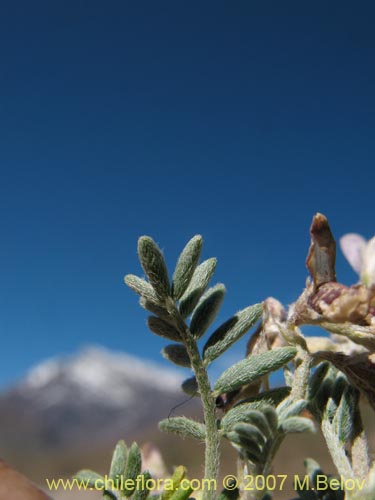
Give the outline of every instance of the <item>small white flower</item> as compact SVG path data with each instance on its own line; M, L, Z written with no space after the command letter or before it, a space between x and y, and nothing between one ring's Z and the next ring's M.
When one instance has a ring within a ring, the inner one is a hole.
M360 276L362 282L366 287L370 288L375 285L375 236L368 241L365 240L360 234L350 233L343 236L340 240L340 246L344 255L352 267Z

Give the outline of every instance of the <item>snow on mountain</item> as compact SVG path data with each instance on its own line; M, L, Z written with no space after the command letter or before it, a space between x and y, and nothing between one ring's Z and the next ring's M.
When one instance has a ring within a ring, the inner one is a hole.
M31 370L24 380L18 387L19 391L37 395L39 403L47 406L58 402L70 397L72 391L82 391L81 397L86 401L92 399L99 400L104 404L112 405L121 407L132 402L136 397L136 393L140 385L158 391L174 394L178 391L183 378L177 370L162 368L156 363L140 359L125 353L114 353L103 348L89 347L72 357L51 359L41 363Z
M47 360L31 370L23 380L0 395L0 449L4 455L9 449L11 454L21 443L26 443L31 454L36 449L40 450L69 448L103 443L124 436L134 435L145 429L151 428L157 430L157 421L167 417L172 408L186 399L180 388L181 381L190 375L187 371L162 367L153 362L137 358L124 353L111 352L102 348L88 347L75 355Z

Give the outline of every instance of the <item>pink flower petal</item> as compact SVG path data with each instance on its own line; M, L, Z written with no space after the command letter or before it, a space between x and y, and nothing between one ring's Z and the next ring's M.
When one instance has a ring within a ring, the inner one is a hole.
M340 238L340 246L343 253L346 258L354 270L359 274L361 274L362 267L363 263L363 256L367 243L365 239L361 235L353 233L349 233Z
M371 287L375 284L375 235L367 244L365 250L363 254L363 263L361 276L362 280L366 286Z

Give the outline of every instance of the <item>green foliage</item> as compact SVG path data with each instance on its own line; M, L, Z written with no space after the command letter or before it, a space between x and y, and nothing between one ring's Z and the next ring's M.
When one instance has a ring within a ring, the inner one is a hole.
M172 288L170 288L167 268L162 254L158 246L150 237L144 236L139 239L138 250L140 262L150 283L133 275L127 275L124 282L141 296L140 304L155 315L148 317L147 321L150 331L162 337L183 345L173 344L165 347L162 352L163 356L175 364L185 367L191 367L191 355L188 348L203 335L214 320L224 299L225 291L224 285L218 284L205 291L216 269L216 258L210 258L198 265L203 241L199 235L192 238L187 244L178 259L172 279ZM262 304L247 307L238 313L215 330L204 346L202 357L207 365L223 353L258 321L262 313ZM185 322L186 318L191 315L190 325ZM185 386L186 391L193 392L191 386Z
M150 283L159 299L164 300L170 295L170 286L166 264L161 251L152 238L144 236L138 239L138 253L141 264L144 271L149 280Z
M142 463L140 450L137 444L133 443L129 450L123 440L120 440L115 447L112 457L108 479L105 477L91 470L81 470L74 476L80 481L85 482L86 485L94 490L103 491L103 500L118 500L124 497L132 498L132 500L146 500L149 495L149 489L136 488L137 484L137 477L141 475ZM129 480L134 482L134 487L130 488L125 488ZM148 472L143 472L145 482L151 476Z
M181 337L179 332L175 326L167 321L159 317L154 316L150 316L147 320L147 324L151 332L155 333L155 334L170 340L178 342L181 342Z
M147 282L141 278L134 275L127 275L124 279L125 284L128 286L139 295L147 302L150 302L152 305L156 305L158 302L158 298L152 286Z
M109 476L112 479L117 479L124 475L127 462L127 458L128 452L125 442L121 439L117 444L113 453L110 469Z
M346 444L351 441L358 430L356 427L356 416L359 412L359 391L347 383L345 375L332 366L325 363L318 367L312 377L309 385L310 389L309 394L309 408L319 423L323 422L330 427L333 433L337 438L341 446Z
M169 314L168 310L164 307L156 303L149 300L144 296L141 296L139 303L141 307L152 313L159 318L168 320L169 316ZM125 277L125 284L127 284L127 277Z
M189 355L185 346L177 344L170 344L163 348L162 353L163 357L168 360L177 365L184 367L191 367L191 361Z
M280 368L294 358L297 350L293 347L284 347L249 357L240 361L228 369L220 376L215 385L214 390L217 395L226 392L232 391L252 382L262 377L267 374Z
M194 337L199 338L203 335L214 320L220 308L225 296L225 287L220 283L209 289L205 292L194 311L190 324L190 332Z
M235 425L241 422L254 424L266 438L272 437L276 429L272 422L270 423L264 411L267 405L263 406L262 411L253 408L252 403L246 403L235 407L227 413L221 421L221 426L224 432L229 431L234 428Z
M303 417L290 417L285 419L281 425L281 429L285 434L290 433L313 432L315 432L315 427L313 421L307 418Z
M187 379L182 383L181 388L188 396L197 396L198 394L199 387L195 376Z
M159 428L164 432L176 434L185 437L196 439L204 442L206 435L206 430L205 425L192 420L185 417L175 417L162 420L159 424Z
M182 382L182 390L190 396L201 396L205 424L181 416L160 421L160 430L205 442L205 479L217 479L219 471L219 440L224 437L229 440L238 451L241 467L251 474L267 475L271 471L274 458L285 436L290 433L315 432L318 424L326 440L328 449L339 474L353 478L359 469L362 478L368 474L370 468L366 442L359 411L359 391L353 384L368 393L369 382L360 380L363 374L363 365L367 371L371 365L368 361L348 373L349 380L330 362L321 363L311 371L311 366L316 360L315 354L310 354L310 345L298 328L305 323L320 324L341 335L351 331L350 339L355 340L362 333L373 337L374 332L361 325L352 325L346 316L347 300L342 299L340 312L347 323L339 324L337 309L330 302L348 293L348 287L343 287L334 281L335 244L326 219L320 213L314 217L310 232L312 240L307 262L314 286L309 284L288 314L274 298L245 308L212 330L201 349L200 340L209 331L217 316L225 296L225 287L221 283L208 288L217 266L216 258L210 258L199 264L203 241L200 235L195 236L186 244L177 261L173 274L170 279L162 252L156 243L146 235L138 240L138 252L141 265L148 280L132 275L125 276L125 283L140 296L140 305L153 314L147 319L148 328L155 334L174 343L163 347L162 355L174 364L192 369L194 375ZM252 338L248 349L249 355L223 372L212 389L206 369L262 318L262 322ZM135 477L141 473L141 459L138 446L134 443L128 452L124 442L119 442L115 450L111 468L111 477ZM343 500L343 493L330 488L322 495L314 490L317 473L322 473L317 463L309 459L305 464L311 481L309 486L298 492L300 500ZM178 467L173 476L174 492L164 492L156 500L187 500L193 491L180 486L186 470ZM286 387L269 389L269 373L284 369ZM150 491L129 489L120 494L138 500L147 500ZM221 500L238 500L241 489L236 487L221 492L217 498ZM270 500L273 494L265 489L256 493L256 500ZM333 341L319 341L317 350L329 349ZM215 403L217 397L225 413L219 418ZM80 471L92 481L99 477L91 471ZM214 493L203 491L202 500L213 500ZM362 285L350 288L351 301ZM106 491L107 498L118 498L114 491ZM320 358L331 360L329 351ZM328 271L331 280L321 281ZM365 500L373 498L370 490Z
M278 405L278 412L280 416L284 419L296 416L300 414L304 410L305 410L308 405L308 401L304 399L299 399L295 400L291 397L287 398Z
M173 494L175 490L177 490L179 485L186 475L186 468L182 466L177 466L179 467L176 467L173 474L171 478L172 483L172 487L167 489L163 491L160 497L160 500L169 500L170 498Z
M302 401L294 402L292 398L288 397L276 407L266 404L254 409L254 403L244 403L234 407L225 415L221 422L221 428L223 435L229 439L240 452L241 455L252 462L258 473L264 473L265 467L271 458L270 455L275 452L275 447L279 445L287 433L295 432L316 431L313 422L309 419L304 417L298 416L299 411L306 407L307 401Z
M170 498L170 500L187 500L190 496L193 491L193 488L178 487L177 489Z
M315 426L311 419L300 414L308 407L308 401L304 399L296 399L292 396L287 388L280 388L277 401L272 401L268 391L249 401L239 403L229 410L222 418L220 424L220 433L226 437L239 452L240 456L248 471L255 475L267 476L270 472L273 459L286 435L290 433L309 432L315 432ZM272 498L272 492L259 491L257 498Z
M238 487L234 487L230 489L228 489L224 488L221 492L217 499L218 500L238 500L238 499L240 495L240 491ZM232 485L235 486L235 485L232 481Z
M276 406L287 397L290 393L290 387L285 386L261 392L260 394L243 399L236 404L241 405L245 403L251 403L253 408L256 409L269 405Z
M129 450L127 462L125 472L124 474L126 478L131 480L136 481L137 477L141 472L142 462L141 453L137 443L134 442L131 446L130 450ZM124 496L129 497L134 493L135 487L124 488L123 492Z
M226 351L229 347L243 336L260 318L262 314L262 304L256 304L245 309L237 313L218 328L210 337L204 347L203 352L203 357L206 364L207 365Z
M221 427L224 432L230 431L238 422L248 422L256 425L267 438L273 435L277 428L277 418L276 421L276 426L273 419L267 413L266 409L270 407L270 414L274 411L272 406L265 404L260 407L255 405L252 403L244 403L234 407L221 419Z
M221 283L206 290L216 268L216 258L210 258L198 264L202 246L202 238L198 235L191 239L180 254L171 281L169 277L164 258L158 246L150 237L144 236L138 241L138 252L141 264L149 282L131 275L125 276L125 283L141 296L140 305L153 314L148 320L148 326L152 332L176 343L165 346L162 351L163 356L174 364L193 369L195 375L182 384L183 390L191 396L199 394L202 398L205 426L184 418L176 418L164 420L159 424L162 430L206 441L206 465L205 476L212 478L218 475L219 430L217 424L215 401L218 392L212 391L207 373L207 365L222 354L251 328L262 316L262 303L245 308L216 329L208 339L201 355L198 341L207 331L217 315L225 295L225 288ZM268 357L260 358L257 366L250 366L248 370L259 369L261 376L288 362L294 355L293 347L275 356L279 359L271 361ZM244 381L257 377L255 373L251 373ZM127 464L128 468L131 454L130 449ZM175 495L184 495L176 491ZM186 320L191 315L190 323Z
M303 481L301 486L307 486L303 488L297 487L297 490L299 495L298 499L293 500L320 500L323 498L325 500L345 500L345 493L341 488L337 488L337 485L332 482L333 481L337 482L337 477L331 476L324 474L317 462L312 459L306 459L305 462L306 471L309 478L305 485ZM321 485L327 483L327 487L322 488L318 483L318 477ZM322 497L322 493L325 495Z
M176 300L180 299L186 290L190 282L198 263L201 251L203 240L200 235L196 235L188 242L181 254L176 265L172 280L172 297Z
M140 480L140 484L145 486L144 487L138 488L135 491L133 496L133 500L146 500L149 495L150 491L147 480L151 478L151 474L147 471L143 472L145 473L139 475L139 477L144 478ZM126 493L125 491L125 496L127 496Z
M104 480L103 476L91 470L87 469L83 469L76 474L75 477L77 480L85 482L90 488L95 488L97 485L97 481L100 480Z
M206 289L215 271L217 262L216 258L210 258L202 263L196 268L189 285L187 289L181 298L179 309L182 318L187 318L193 311Z

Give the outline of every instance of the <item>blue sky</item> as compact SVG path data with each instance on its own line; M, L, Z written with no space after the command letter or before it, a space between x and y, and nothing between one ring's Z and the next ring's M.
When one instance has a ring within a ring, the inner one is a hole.
M139 308L135 295L122 284L125 273L141 273L136 254L137 237L149 233L162 247L171 270L183 244L197 232L205 238L203 257L219 257L215 281L224 282L229 290L220 318L224 320L237 310L272 295L288 304L303 288L306 272L304 263L309 243L308 229L314 212L326 213L336 237L353 230L369 237L375 233L374 213L375 47L373 2L212 2L91 1L49 2L19 0L3 5L0 21L1 64L0 79L0 210L1 244L0 328L2 339L1 385L17 379L32 365L50 356L73 352L81 346L94 343L158 360L163 341L147 332L144 312ZM357 279L340 254L338 258L338 276L348 284Z

